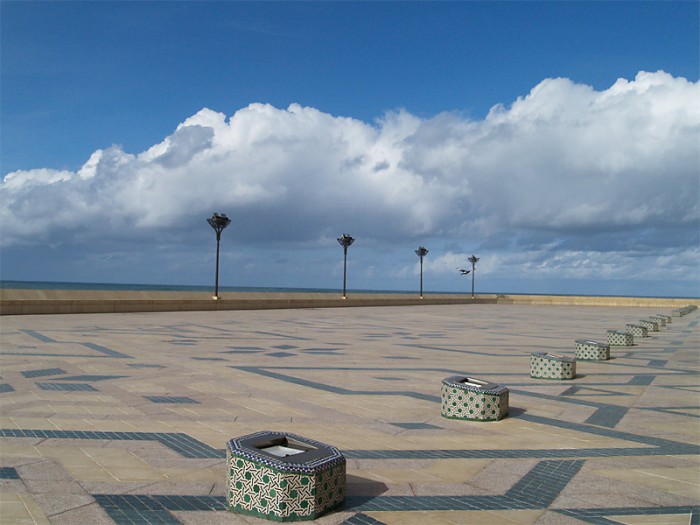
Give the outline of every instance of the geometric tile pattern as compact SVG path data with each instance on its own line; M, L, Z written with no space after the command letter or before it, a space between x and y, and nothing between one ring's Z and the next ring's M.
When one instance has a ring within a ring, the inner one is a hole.
M607 341L610 346L632 346L634 343L634 338L631 333L619 330L607 330Z
M224 449L215 449L185 434L180 433L144 432L79 431L23 429L0 429L0 437L56 439L76 439L122 441L155 441L159 442L187 458L222 458L226 455Z
M636 337L648 337L648 328L639 324L626 324L627 331Z
M502 496L481 495L477 496L381 496L369 498L349 497L346 502L346 506L363 512L374 511L383 511L399 509L406 511L474 510L538 509L547 508L582 467L584 460L549 460L540 462L510 489Z
M626 520L620 521L614 518L625 516L657 516L658 518L649 518L642 521L634 521L634 523L684 523L675 519L671 519L667 522L662 517L667 516L688 515L689 519L685 519L684 522L690 525L697 525L700 520L700 506L694 505L686 505L684 506L642 507L620 507L585 509L552 509L556 512L566 516L574 518L583 522L595 525L617 525L621 523L629 523Z
M318 468L315 474L308 475L282 472L248 460L232 457L229 461L229 482L228 493L229 509L234 512L238 512L280 521L296 521L314 519L342 504L345 498L345 463L327 468Z
M442 380L442 391L441 414L445 418L475 421L496 421L502 419L508 414L509 404L509 391L507 387L471 378L457 376L453 376Z
M199 404L199 402L195 400L185 396L145 396L143 397L155 403L185 404Z
M660 328L661 327L665 327L667 324L667 317L663 315L653 315L655 316L651 316L648 318L650 321L654 321L658 323Z
M260 432L229 441L227 449L228 481L228 503L230 511L281 521L296 521L314 519L342 504L345 498L346 480L346 461L337 449L299 436L288 434L282 439L273 440L284 445L312 448L310 452L297 453L282 458L263 453L252 445L244 445L245 441L269 440L280 435L268 432ZM305 457L313 453L320 457L306 461L295 459Z
M655 332L659 331L659 322L655 320L647 319L644 320L640 320L639 319L638 324L645 327L649 330L647 331Z
M541 379L552 379L563 380L574 379L576 374L576 360L555 354L537 352L531 354L530 377Z
M22 371L21 374L26 378L36 377L65 374L66 372L59 368L52 368L48 369L32 370L26 371Z
M0 479L20 479L19 474L18 474L16 469L11 467L0 467Z
M531 378L526 367L534 352L565 353L572 334L599 334L602 326L620 326L649 317L649 308L459 305L406 308L310 309L282 311L149 313L141 315L14 316L2 318L2 410L4 430L0 431L3 470L2 501L21 496L35 517L26 522L193 524L258 521L228 514L224 443L233 436L271 426L315 436L340 447L350 466L344 510L319 522L349 525L421 522L482 523L485 519L526 523L700 523L697 437L700 334L698 318L674 318L674 324L617 352L613 360L579 360L575 387ZM510 418L494 425L440 418L440 378L460 375L510 387ZM144 401L144 397L187 398L186 404L171 406ZM33 381L46 385L81 385L81 391L45 391ZM44 379L25 380L40 370L54 372ZM101 381L101 391L82 389Z
M608 344L598 342L589 340L575 340L575 356L577 360L608 360L610 357L610 346L616 343L610 343L611 339L615 341L619 341L620 334L608 332ZM630 335L625 332L623 332L625 338Z
M36 383L39 388L43 390L50 390L72 392L82 391L93 392L98 390L88 384L80 383Z
M52 378L51 381L79 381L90 382L123 378L128 376L102 375L76 375L72 376L57 378Z
M13 392L14 390L14 388L10 385L6 383L0 383L0 393L4 393Z

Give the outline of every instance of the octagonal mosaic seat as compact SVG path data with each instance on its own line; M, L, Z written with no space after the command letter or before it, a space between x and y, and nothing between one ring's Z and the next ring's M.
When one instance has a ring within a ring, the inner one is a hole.
M608 344L590 340L575 340L575 356L577 360L608 360L610 356L610 344Z
M531 353L530 377L540 379L550 379L565 380L574 379L576 374L576 360L572 358L550 353L539 352Z
M345 499L346 485L346 460L337 448L293 434L264 431L230 440L227 445L228 484L227 505L230 511L278 521L293 521L312 520L342 505Z
M442 392L441 415L446 418L476 421L494 421L502 419L508 414L509 404L509 390L505 386L465 376L452 376L442 380Z
M690 313L697 309L697 305L687 305L687 306L672 310L672 316L677 317L681 317Z
M630 333L625 331L617 330L607 330L607 341L610 346L632 346L634 343L634 336Z
M627 331L636 337L648 337L648 331L647 327L643 326L640 324L626 324Z
M649 321L654 321L658 323L659 327L659 328L664 327L666 326L667 322L665 316L655 315L648 317Z
M659 331L659 323L656 321L649 319L645 319L643 320L639 320L639 324L646 327L649 331Z

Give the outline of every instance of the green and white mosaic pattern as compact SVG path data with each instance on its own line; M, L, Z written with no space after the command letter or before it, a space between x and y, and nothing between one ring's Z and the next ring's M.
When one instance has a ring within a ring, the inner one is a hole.
M648 337L648 328L639 324L627 324L626 326L628 332L637 337Z
M342 455L334 455L314 462L312 467L266 458L257 461L255 452L237 450L229 444L227 451L228 479L227 503L230 511L284 522L312 520L344 504L346 491L346 463ZM338 450L330 447L334 452Z
M608 360L610 357L610 344L607 344L589 340L575 340L575 355L577 360ZM631 335L624 332L619 333L632 337ZM610 340L610 330L608 336L608 340Z
M623 331L617 330L607 330L607 341L610 346L632 346L634 343L634 337L631 333Z
M671 324L672 322L672 317L668 315L662 314L657 314L651 318L655 318L653 317L664 319L666 325Z
M454 376L442 380L441 403L441 415L445 418L478 421L494 421L502 419L508 414L509 402L509 390L505 386L461 376Z
M650 316L649 319L650 321L654 321L658 323L659 327L665 327L667 323L666 318L665 316L655 315L654 316Z
M641 320L640 319L639 324L646 327L649 331L659 331L659 323L656 321L649 319L644 319L646 320Z
M576 375L576 363L575 359L554 354L537 352L531 354L530 376L533 378L544 379L555 379L562 380L574 379Z

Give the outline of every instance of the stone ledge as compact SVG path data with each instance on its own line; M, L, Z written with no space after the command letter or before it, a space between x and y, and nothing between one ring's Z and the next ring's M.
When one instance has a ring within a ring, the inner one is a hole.
M509 295L481 294L474 298L467 294L425 294L422 300L417 294L387 293L349 293L347 299L343 299L339 293L321 292L223 292L217 301L207 292L159 291L0 289L0 315L29 315L46 314L199 311L354 307L377 306L397 306L475 304L578 306L604 306L674 308L688 305L693 299L586 296Z

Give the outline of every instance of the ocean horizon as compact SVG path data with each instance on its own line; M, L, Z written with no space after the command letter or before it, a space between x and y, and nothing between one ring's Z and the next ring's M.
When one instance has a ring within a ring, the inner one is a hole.
M126 291L170 291L213 292L213 286L209 285L153 284L122 283L97 283L79 282L43 281L0 280L0 289L64 290L103 290ZM263 292L272 293L276 292L299 293L342 293L340 289L332 288L276 287L224 286L219 286L219 293L252 292ZM475 295L525 295L550 296L633 297L656 297L674 299L684 298L699 299L694 297L686 296L660 296L654 295L644 296L640 295L561 293L509 292L477 291ZM391 294L417 294L418 290L383 290L361 289L347 289L348 293ZM424 295L447 294L470 295L471 291L431 291L423 290Z

